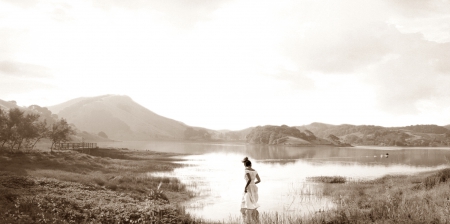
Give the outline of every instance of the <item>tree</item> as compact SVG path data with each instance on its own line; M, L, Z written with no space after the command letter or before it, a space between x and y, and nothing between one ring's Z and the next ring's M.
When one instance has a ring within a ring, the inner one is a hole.
M312 132L307 129L303 131L305 132L307 136L307 140L316 140L316 137L313 132Z
M327 137L333 141L339 141L339 138L336 136L332 134L331 134Z
M6 112L0 108L0 146L3 147L3 146L7 140L7 136L8 122L8 118Z
M52 151L55 144L58 144L62 142L66 142L71 140L70 135L75 133L73 128L67 122L64 118L60 118L62 119L58 120L54 123L49 131L48 138L52 141L51 150Z
M38 142L43 138L45 138L49 136L49 129L47 125L47 121L45 119L44 121L40 121L35 125L36 131L37 129L37 134L34 139L30 142L31 149L34 149L35 146L37 142Z
M7 119L6 124L6 128L3 133L2 138L2 147L7 143L12 151L14 147L20 139L19 130L18 131L21 121L22 123L24 112L17 108L11 108L8 112L7 116L6 117Z
M102 131L101 130L98 134L98 136L108 139L108 136L106 135L107 134Z
M15 149L20 150L22 147L29 148L30 146L35 144L35 139L39 137L42 130L40 126L38 126L38 120L40 115L32 112L27 114L23 111L18 108L13 108L6 112L2 110L0 112L0 139L1 147L4 147L6 143L12 152Z
M17 149L18 151L21 147L24 142L26 148L27 148L32 145L33 140L39 136L39 134L38 130L36 126L39 115L33 113L29 113L22 117L22 118L18 124L17 132L18 136L17 143Z

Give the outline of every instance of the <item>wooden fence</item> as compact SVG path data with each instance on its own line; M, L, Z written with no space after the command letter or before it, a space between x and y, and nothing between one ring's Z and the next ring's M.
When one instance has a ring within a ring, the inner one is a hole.
M97 143L87 143L84 142L80 143L60 143L59 145L59 149L92 149L97 148Z

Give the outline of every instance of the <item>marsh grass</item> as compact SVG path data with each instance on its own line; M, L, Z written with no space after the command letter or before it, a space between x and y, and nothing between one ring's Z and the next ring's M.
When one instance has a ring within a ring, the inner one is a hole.
M373 180L366 180L348 181L343 184L329 183L330 178L319 178L324 181L322 191L323 197L327 197L333 201L335 206L323 210L313 211L305 214L284 212L282 213L260 213L259 219L261 224L277 223L282 224L295 224L299 223L312 224L365 223L450 223L450 169L444 169L438 171L423 173L412 176L400 175L389 175ZM306 190L303 187L293 192L291 196L296 195L305 195L314 194L314 192ZM241 223L241 217L235 216L218 223Z
M205 181L203 177L197 177L181 175L176 175L172 172L149 172L147 174L149 178L160 178L168 180L173 180L173 187L178 188L176 187L182 188L182 191L187 192L191 198L195 197L199 197L211 195L212 191L209 182ZM198 208L203 207L201 204L197 203L194 205L190 205L187 207L193 207Z
M319 176L315 177L306 177L307 181L323 183L332 183L330 184L337 183L344 183L346 182L346 178L345 177L337 176Z
M183 207L177 204L197 195L189 193L190 189L201 189L207 191L198 179L193 180L191 184L184 184L177 178L169 176L155 176L148 173L167 172L182 165L176 163L166 154L114 149L101 149L90 155L69 151L53 152L8 153L0 152L0 223L168 223L240 223L239 216L216 222L190 216ZM373 180L345 180L344 184L339 177L319 177L313 183L321 185L320 192L306 186L293 187L289 197L299 200L319 200L324 197L332 201L335 206L319 210L312 210L305 215L299 212L283 213L260 213L260 224L273 223L287 224L301 223L450 223L450 168L437 171L418 174L413 176L397 175L389 175Z
M450 223L450 190L450 169L444 169L430 173L425 173L412 176L400 175L389 175L373 180L348 182L345 184L325 184L323 194L331 198L336 205L336 208L310 217L312 223L322 222L329 223Z
M2 214L0 218L0 223L196 223L195 219L185 212L185 209L177 204L190 197L185 186L177 178L161 177L153 177L146 174L150 172L169 171L182 165L173 163L174 159L169 158L170 154L164 154L153 152L142 152L114 149L100 149L89 155L72 151L13 153L0 152L0 210Z

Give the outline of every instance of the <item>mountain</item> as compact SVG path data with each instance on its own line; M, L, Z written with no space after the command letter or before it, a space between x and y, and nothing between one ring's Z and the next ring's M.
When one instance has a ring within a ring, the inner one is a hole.
M78 98L56 105L48 107L52 112L57 113L59 117L65 118L69 123L73 123L77 128L83 131L95 133L104 132L110 139L117 140L140 140L163 139L173 139L180 140L184 138L184 133L188 126L182 123L159 115L151 111L135 102L129 96L113 95L105 95L103 96Z
M81 98L76 98L65 102L60 104L48 107L53 113L58 114L59 112L67 107L68 107L79 102L88 99L85 97L79 97Z
M348 146L350 145L340 142L339 138L333 136L329 136L326 138L319 138L314 135L314 133L308 130L301 131L295 127L290 127L286 125L278 126L267 125L265 126L259 126L252 129L250 133L245 137L248 143L279 145L302 146L324 145L337 146Z
M299 126L295 127L302 131L309 130L319 137L328 137L333 136L340 141L346 143L354 145L367 145L390 146L450 146L450 130L445 127L436 125L415 125L400 127L386 127L370 125L351 125L347 124L339 125L332 125L320 123L313 123L309 125Z
M366 145L389 146L450 146L450 125L445 126L431 125L415 125L400 127L386 127L370 125L353 125L349 124L335 125L320 123L312 123L308 125L289 127L285 125L281 126L259 126L237 131L221 130L212 130L200 127L192 127L178 121L161 116L136 103L129 96L111 95L105 95L94 97L84 97L73 99L63 103L46 108L35 105L27 107L19 107L15 101L8 101L0 100L0 109L6 110L17 107L23 110L41 114L41 118L49 120L63 117L77 129L76 138L95 141L109 140L151 140L156 139L202 141L245 141L251 143L301 145Z

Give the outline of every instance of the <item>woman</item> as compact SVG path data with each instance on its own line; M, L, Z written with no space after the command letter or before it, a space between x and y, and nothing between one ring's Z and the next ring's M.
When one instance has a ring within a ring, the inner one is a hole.
M242 216L245 223L255 223L259 222L259 214L257 210L255 210L259 207L258 200L258 187L255 185L261 182L261 180L256 170L253 169L251 162L246 156L243 161L245 168L245 176L246 184L244 190L244 194L242 198L241 209ZM255 178L257 180L255 183Z

